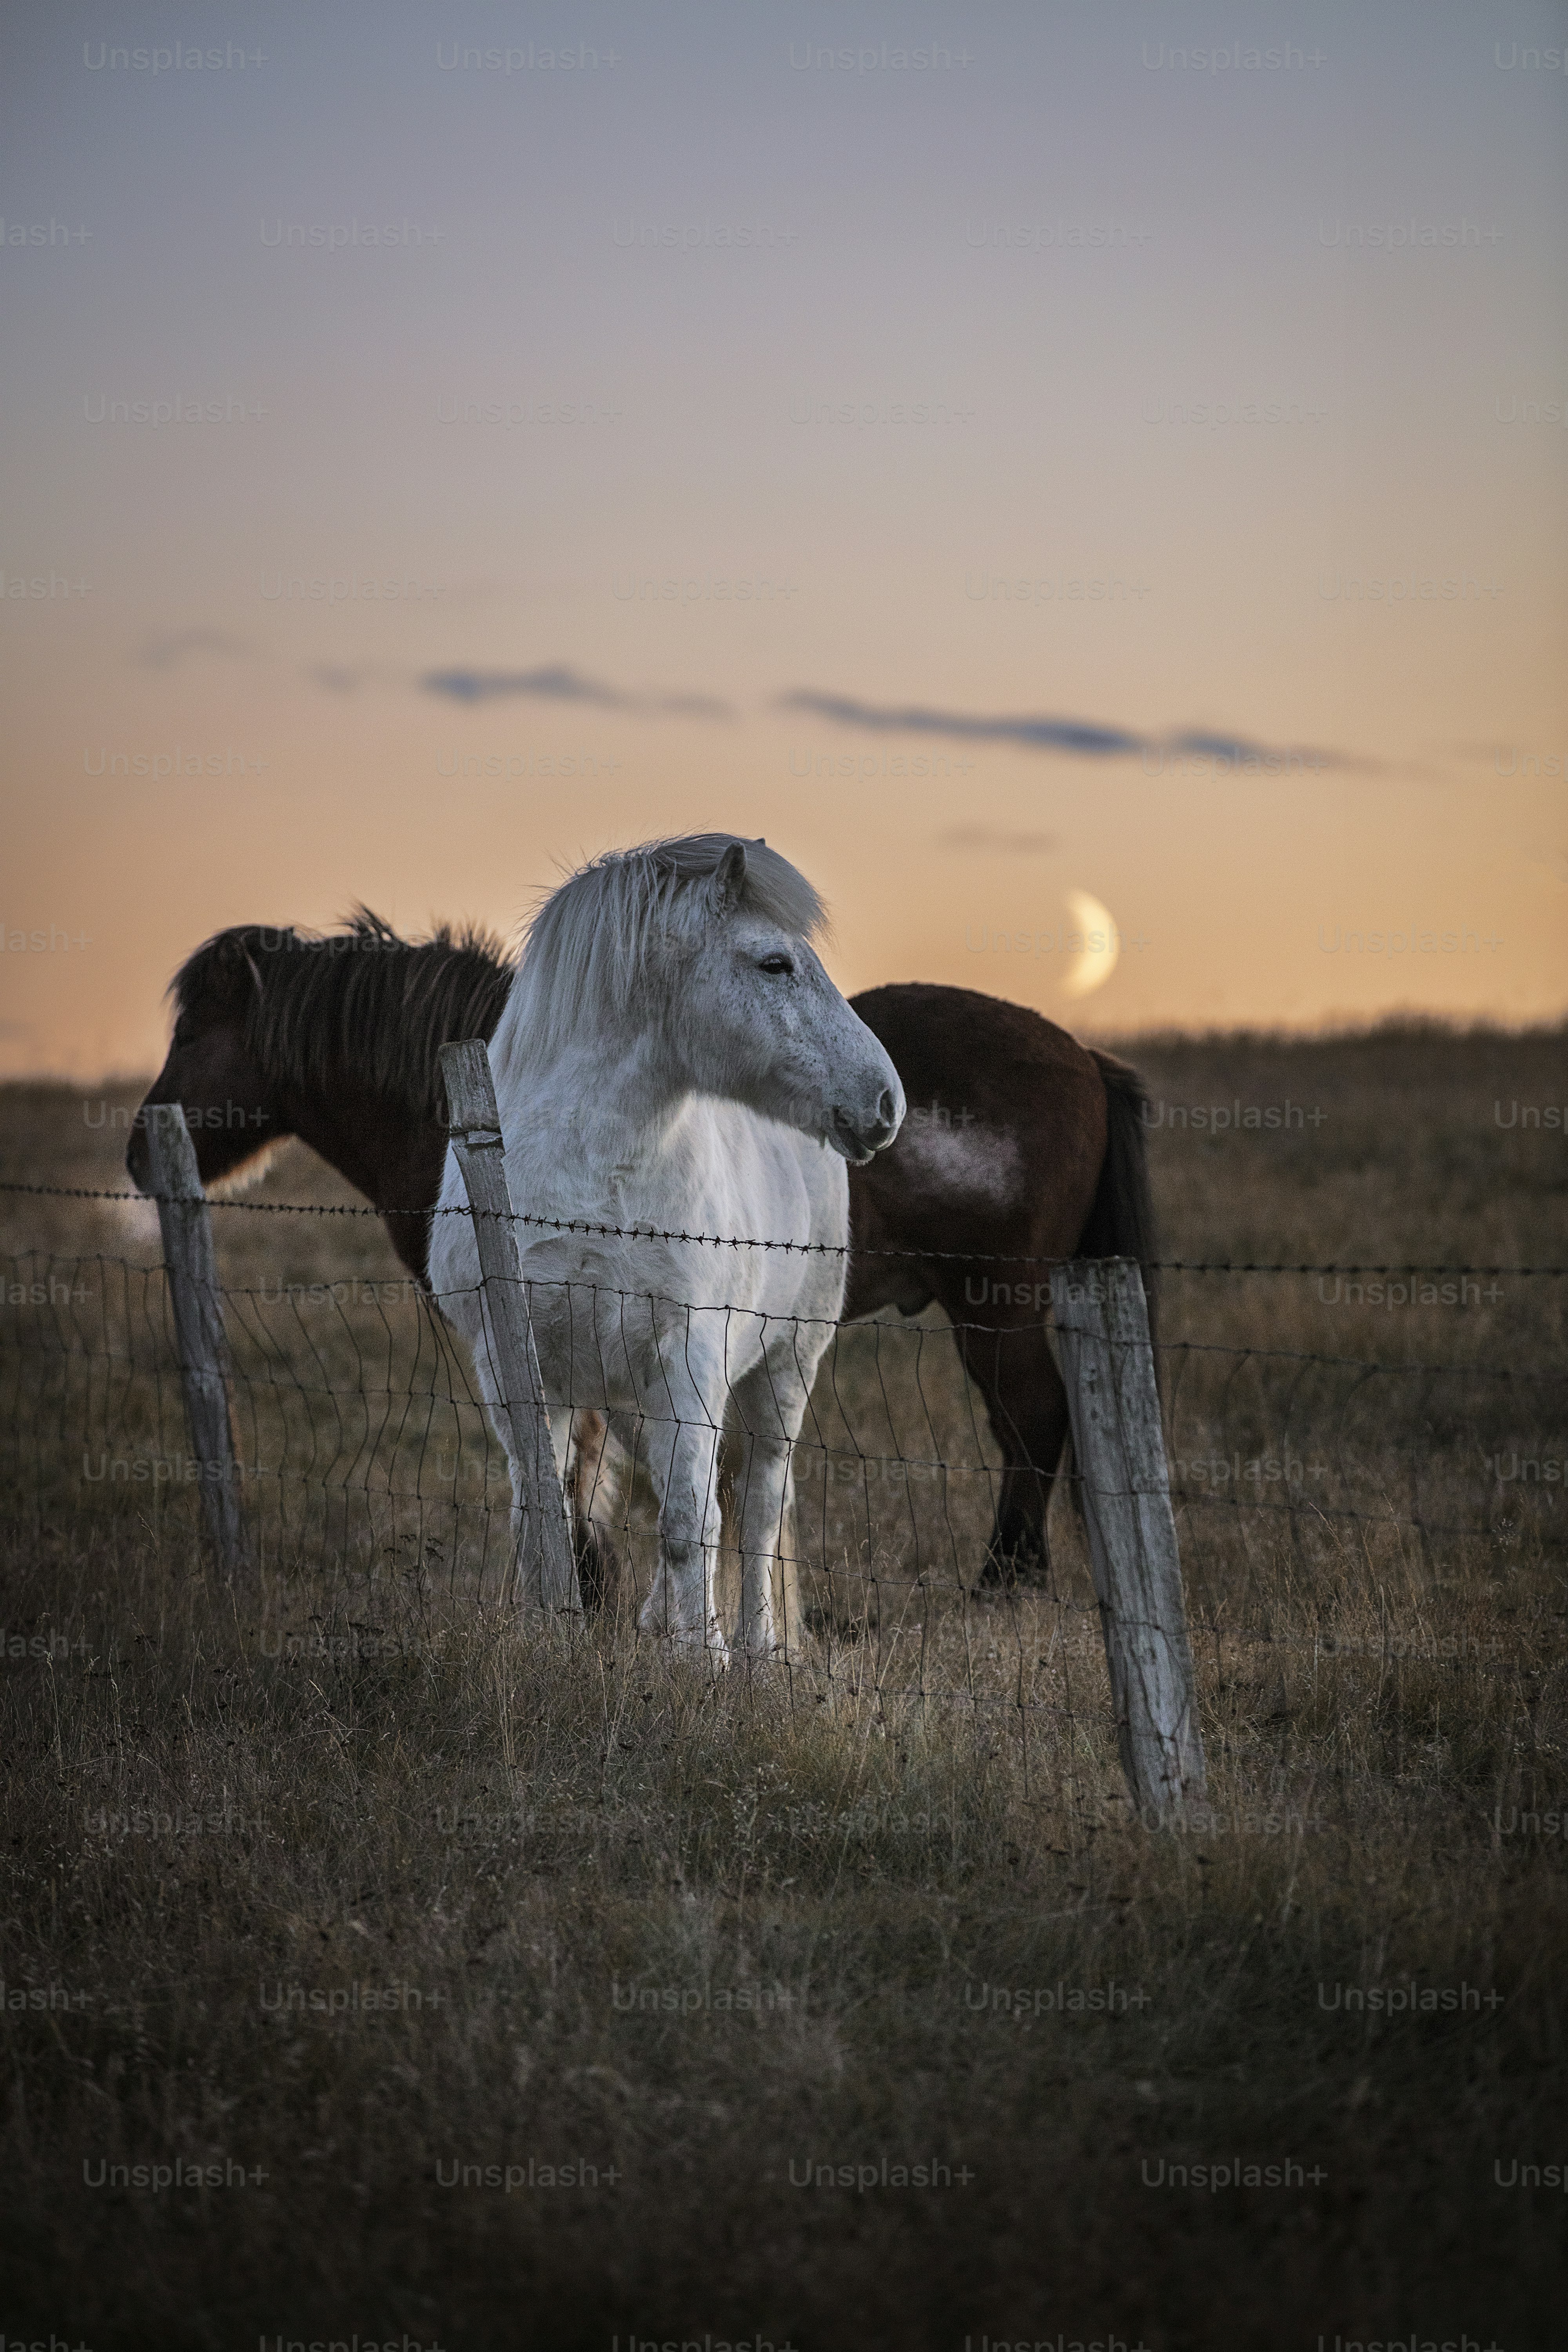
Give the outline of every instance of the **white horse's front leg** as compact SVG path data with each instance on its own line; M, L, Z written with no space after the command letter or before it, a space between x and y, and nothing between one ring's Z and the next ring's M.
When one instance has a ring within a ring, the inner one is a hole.
M728 1661L728 1645L716 1613L714 1589L720 1517L717 1480L718 1432L699 1425L682 1427L669 1446L659 1513L659 1560L653 1585L638 1620L643 1632L671 1637L679 1648L703 1651L721 1664ZM660 1484L658 1459L650 1461L656 1485Z
M640 1612L639 1624L644 1633L671 1637L680 1649L700 1650L720 1664L727 1662L728 1645L716 1614L714 1589L721 1521L718 1488L719 1427L696 1379L685 1360L663 1365L669 1418L649 1423L648 1468L659 1497L659 1559L651 1591Z
M744 1441L744 1466L737 1479L741 1525L742 1578L739 1641L743 1653L752 1657L772 1657L776 1646L773 1586L773 1566L779 1555L790 1494L790 1446L787 1441L753 1436Z
M826 1319L768 1328L761 1360L733 1383L730 1402L731 1425L744 1431L736 1485L742 1555L740 1643L747 1656L775 1656L781 1647L775 1625L773 1571L780 1566L784 1592L799 1588L795 1563L781 1557L796 1545L793 1459L806 1415L812 1385L833 1328ZM798 1625L784 1623L784 1642L798 1637Z

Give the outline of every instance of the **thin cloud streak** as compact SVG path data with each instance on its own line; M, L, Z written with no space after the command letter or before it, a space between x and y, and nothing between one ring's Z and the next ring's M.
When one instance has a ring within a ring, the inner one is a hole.
M729 706L715 698L695 695L637 696L592 679L560 663L530 671L508 672L457 668L426 674L419 682L425 691L469 704L501 698L526 697L576 703L642 716L680 716L727 719L733 715Z
M940 735L960 740L1009 742L1026 749L1110 759L1156 752L1216 759L1235 762L1291 760L1315 768L1359 765L1343 755L1298 746L1272 747L1205 730L1186 730L1164 737L1144 736L1124 729L1057 717L971 715L913 706L876 706L849 698L801 690L782 698L783 708L806 711L843 725L880 732L898 731Z

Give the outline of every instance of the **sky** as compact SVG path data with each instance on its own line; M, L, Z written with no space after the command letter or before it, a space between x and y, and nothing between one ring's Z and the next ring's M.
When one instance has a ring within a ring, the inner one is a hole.
M1565 1006L1568 12L1537 4L1206 6L1198 0L972 0L972 5L101 5L0 12L0 655L5 688L0 1075L140 1073L163 1058L169 973L205 935L241 920L330 928L362 901L410 932L467 916L510 935L559 875L605 846L698 828L766 835L826 893L841 987L921 978L988 990L1097 1035L1155 1025L1318 1025L1407 1010L1522 1024Z

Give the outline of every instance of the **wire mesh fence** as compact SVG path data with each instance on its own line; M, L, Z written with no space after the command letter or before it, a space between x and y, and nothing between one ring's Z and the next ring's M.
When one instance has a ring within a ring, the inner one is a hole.
M1439 1601L1445 1580L1480 1570L1494 1577L1560 1552L1567 1370L1556 1339L1561 1288L1549 1269L1514 1270L1521 1339L1507 1363L1395 1355L1404 1337L1386 1311L1361 1353L1258 1343L1240 1335L1264 1320L1283 1343L1304 1328L1301 1293L1363 1279L1337 1269L1169 1269L1164 1270L1160 1369L1165 1442L1194 1637L1215 1643L1371 1647L1440 1660L1459 1652ZM992 1427L962 1350L1037 1344L1037 1332L889 1317L834 1331L794 1456L794 1513L781 1529L780 1604L791 1654L829 1689L1074 1716L1106 1714L1099 1614L1088 1580L1070 1468L1053 1483L1049 1556L1013 1575L993 1542L1011 1433ZM413 1278L354 1272L321 1280L226 1282L221 1300L233 1358L232 1406L244 1513L256 1559L274 1572L329 1569L344 1581L395 1578L485 1607L507 1606L513 1549L510 1483L463 1348ZM195 1542L203 1465L189 1452L165 1267L123 1255L38 1251L0 1259L0 1463L9 1518L41 1534L85 1522L135 1527ZM658 1397L595 1436L593 1382L569 1400L587 1412L575 1497L616 1563L609 1601L629 1616L648 1590L658 1560L657 1501L648 1459L668 1431ZM1336 1612L1334 1596L1374 1595L1394 1579L1418 1580L1433 1605L1396 1636ZM1281 1576L1317 1600L1321 1631L1274 1622ZM739 1571L721 1532L720 1601L732 1607ZM1237 1275L1215 1308L1209 1273ZM1480 1281L1457 1269L1426 1269L1424 1278ZM1473 1662L1500 1673L1516 1662L1501 1654ZM649 1301L626 1293L620 1312L647 1311ZM1024 1470L1049 1488L1056 1464Z
M500 1597L509 1555L507 1468L452 1335L413 1280L349 1278L337 1282L223 1288L222 1307L235 1364L231 1402L245 1512L258 1560L278 1567L320 1559L394 1560L479 1597ZM206 1467L190 1453L165 1268L98 1254L79 1258L36 1255L0 1260L5 1297L0 1339L5 1476L12 1507L41 1523L129 1513L173 1534L197 1530L195 1502Z

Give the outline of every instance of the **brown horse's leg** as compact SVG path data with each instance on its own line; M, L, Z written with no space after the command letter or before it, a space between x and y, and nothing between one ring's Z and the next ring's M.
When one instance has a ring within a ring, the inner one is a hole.
M982 1574L983 1584L1038 1580L1049 1569L1047 1517L1052 1487L1070 1427L1067 1396L1041 1322L999 1330L959 1327L958 1335L966 1370L984 1400L994 1436L1004 1454L995 1525Z

